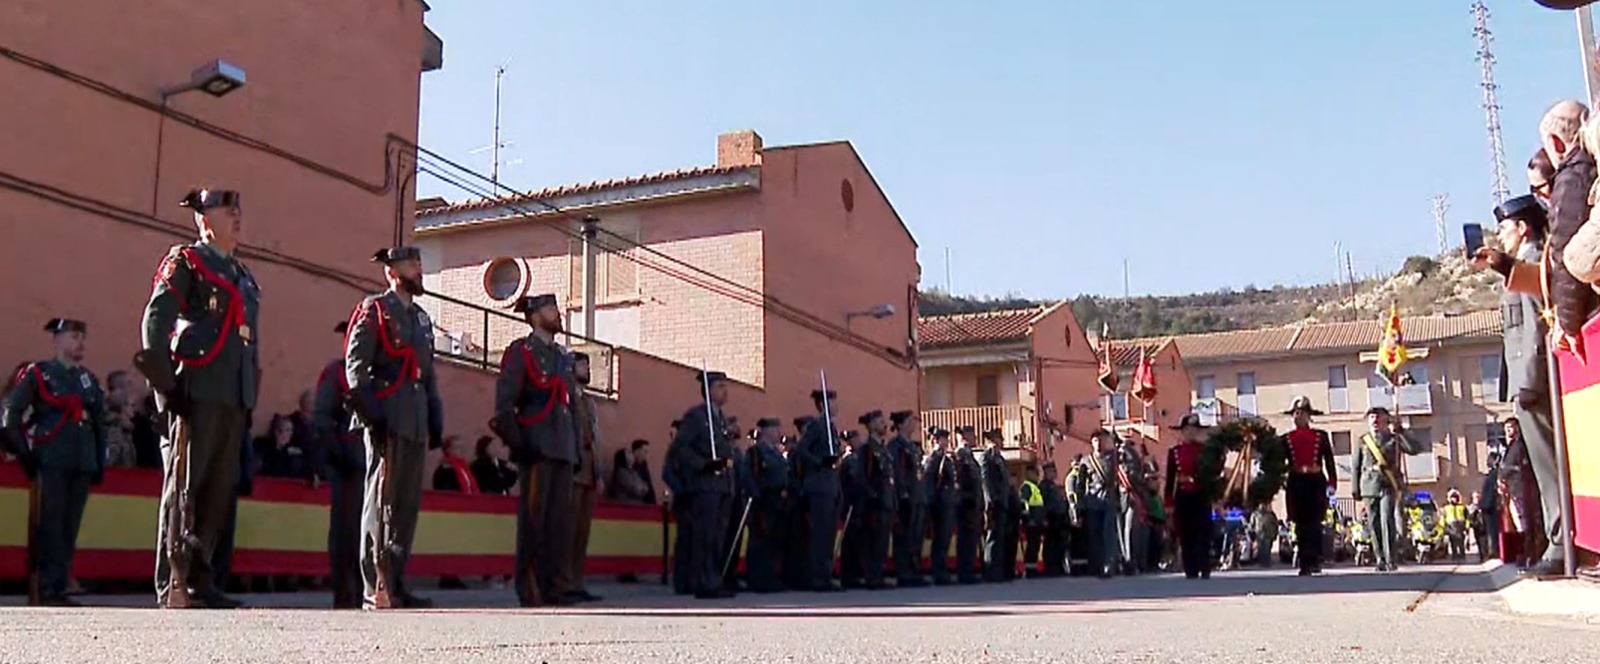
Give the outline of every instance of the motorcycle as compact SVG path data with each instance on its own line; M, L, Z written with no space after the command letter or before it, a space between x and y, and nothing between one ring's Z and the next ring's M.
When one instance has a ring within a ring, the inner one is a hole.
M1357 566L1371 566L1376 564L1375 554L1371 537L1364 527L1359 524L1352 524L1350 538L1353 545L1353 563Z
M1442 525L1434 514L1428 512L1424 512L1413 519L1411 524L1410 537L1414 559L1419 565L1435 560L1440 557L1441 546L1444 535Z
M1280 528L1277 540L1278 544L1277 553L1279 562L1283 564L1289 565L1294 563L1296 543L1293 528L1286 525Z

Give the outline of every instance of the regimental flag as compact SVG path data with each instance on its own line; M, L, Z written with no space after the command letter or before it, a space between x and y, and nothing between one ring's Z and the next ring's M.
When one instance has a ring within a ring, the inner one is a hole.
M1139 360L1132 374L1132 383L1130 395L1138 399L1148 408L1153 405L1157 394L1156 378L1153 369L1148 347L1141 347Z
M1378 351L1378 358L1375 371L1391 385L1397 384L1401 369L1409 359L1404 342L1402 325L1396 304L1392 303L1389 315L1384 325L1382 337Z
M1109 338L1109 323L1103 323L1102 333L1099 340L1099 362L1097 380L1100 386L1108 393L1114 394L1118 392L1119 378L1112 359L1112 350Z

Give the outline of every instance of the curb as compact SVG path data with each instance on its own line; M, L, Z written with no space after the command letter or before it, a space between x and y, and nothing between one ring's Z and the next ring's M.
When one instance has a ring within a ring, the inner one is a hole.
M1518 578L1514 567L1502 565L1499 569L1489 570L1497 588L1496 594L1505 610L1515 615L1560 618L1591 624L1600 624L1600 585L1577 579L1545 580ZM1501 579L1508 576L1511 580L1505 584Z

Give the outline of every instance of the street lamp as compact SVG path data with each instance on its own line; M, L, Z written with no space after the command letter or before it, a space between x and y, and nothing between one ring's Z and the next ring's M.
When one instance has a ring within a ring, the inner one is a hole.
M856 317L869 317L875 319L883 319L894 315L896 310L892 304L880 304L864 311L846 313L846 321L847 327Z
M172 96L191 91L200 90L214 97L222 97L245 85L246 76L245 69L219 59L211 62L193 71L188 82L163 88L159 91L163 101Z

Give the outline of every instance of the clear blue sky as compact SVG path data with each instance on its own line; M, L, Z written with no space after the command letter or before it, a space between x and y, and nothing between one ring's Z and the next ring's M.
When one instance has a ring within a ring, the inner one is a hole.
M853 142L918 240L926 286L943 285L946 247L953 248L952 283L957 293L1061 297L1084 293L1121 295L1123 258L1129 258L1134 295L1328 281L1335 275L1333 244L1340 241L1354 256L1357 273L1395 268L1406 255L1434 252L1437 242L1429 198L1440 192L1451 197L1449 241L1460 242L1460 223L1490 219L1490 166L1468 0L1216 1L1194 0L1006 2L812 0L808 2L505 1L436 2L426 21L446 42L444 69L424 75L420 142L487 173L490 158L470 151L491 144L495 66L510 59L503 109L503 138L513 141L501 179L523 189L713 163L717 133L754 127L770 145L843 139ZM1530 0L1490 2L1510 189L1526 193L1525 162L1537 145L1536 121L1549 102L1584 95L1573 14L1544 9ZM421 195L467 196L424 174Z

